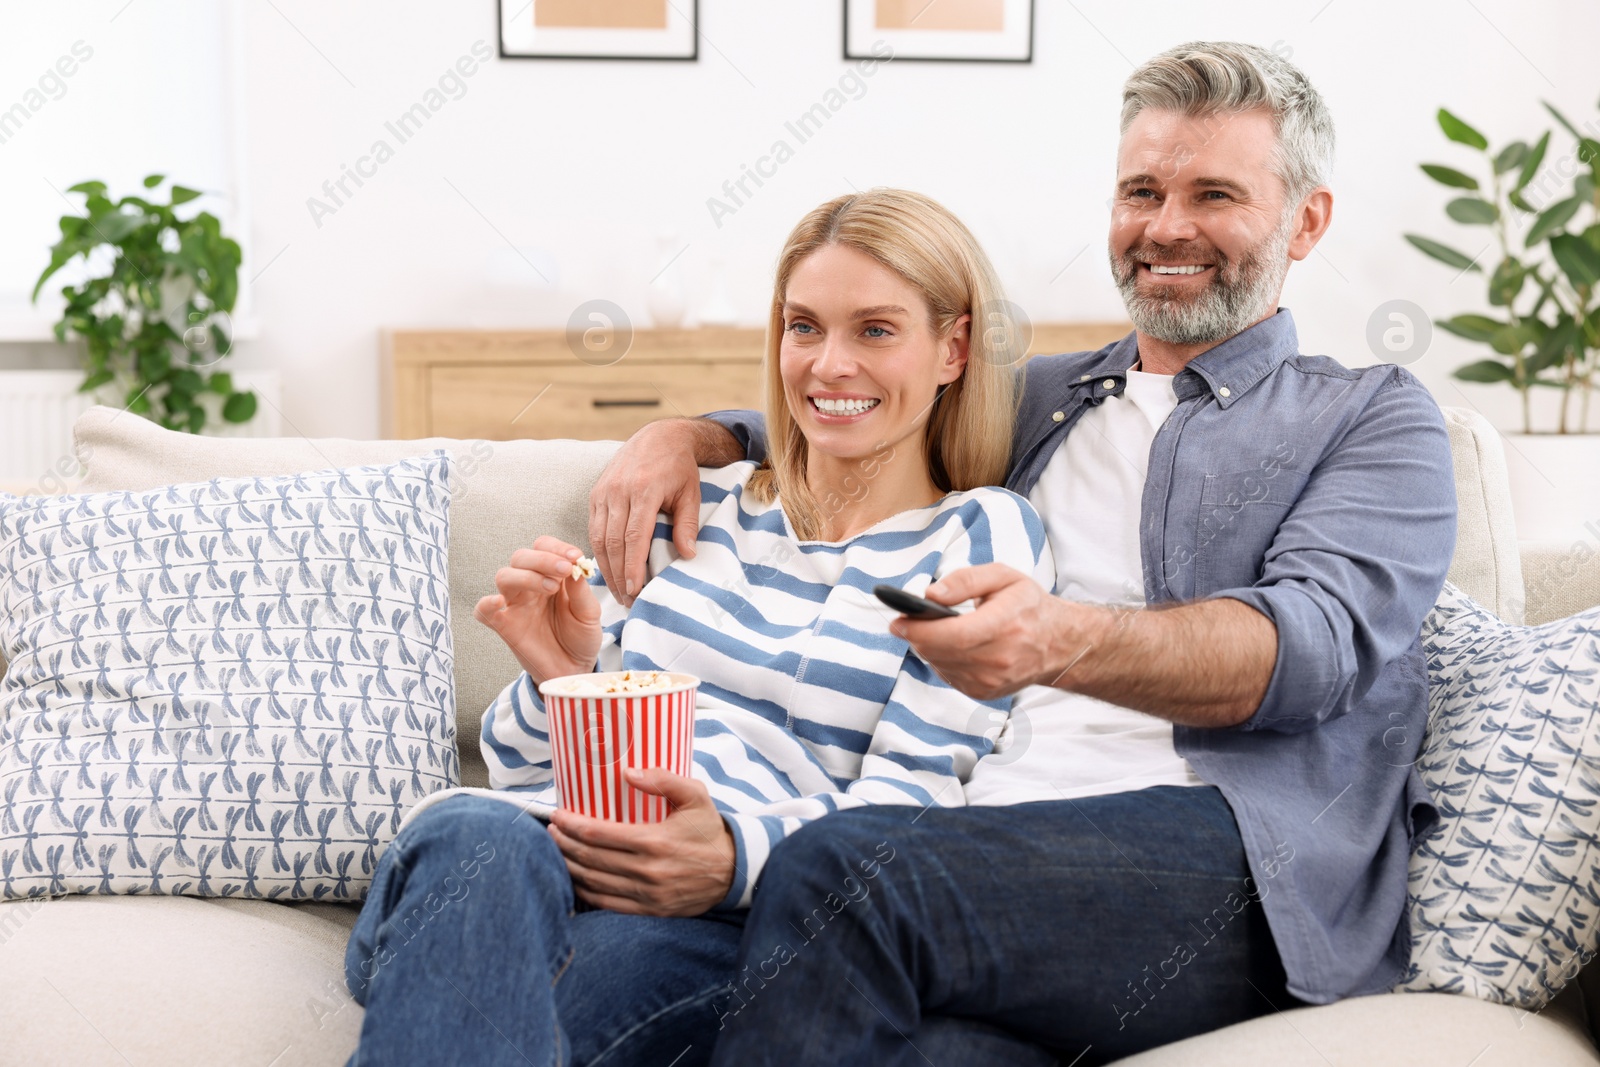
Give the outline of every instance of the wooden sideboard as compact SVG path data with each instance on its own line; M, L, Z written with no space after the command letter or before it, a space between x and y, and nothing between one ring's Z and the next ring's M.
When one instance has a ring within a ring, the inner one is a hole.
M723 408L760 408L764 333L761 329L703 328L671 330L637 330L622 358L610 361L607 334L590 338L598 350L587 350L577 338L570 346L567 331L392 330L382 335L383 435L392 438L440 437L499 440L527 438L623 439L654 418L697 415ZM1130 331L1127 323L1036 324L1029 355L1098 348Z

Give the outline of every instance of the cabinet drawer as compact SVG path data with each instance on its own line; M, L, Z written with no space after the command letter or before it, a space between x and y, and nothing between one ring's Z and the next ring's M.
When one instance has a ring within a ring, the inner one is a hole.
M580 364L540 366L457 365L430 369L430 436L500 440L526 438L623 439L650 421L666 417L693 416L724 408L759 408L761 404L761 366L756 363L664 363L628 365L626 361L610 367L592 367Z

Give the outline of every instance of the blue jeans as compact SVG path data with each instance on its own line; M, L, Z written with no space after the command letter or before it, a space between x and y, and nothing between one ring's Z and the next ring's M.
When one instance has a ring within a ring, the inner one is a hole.
M956 809L875 806L828 815L793 834L770 856L746 923L733 999L719 1003L722 1029L713 1063L727 1067L880 1065L1100 1063L1301 1003L1285 991L1286 979L1258 898L1272 891L1270 879L1250 871L1230 808L1215 787L1162 787L1068 801Z
M571 881L560 853L543 824L502 801L467 795L447 799L417 815L380 857L372 886L345 950L346 986L365 1008L360 1045L346 1067L387 1067L394 1064L583 1065L684 1067L707 1063L717 1030L713 999L727 996L743 917L647 918L575 907Z

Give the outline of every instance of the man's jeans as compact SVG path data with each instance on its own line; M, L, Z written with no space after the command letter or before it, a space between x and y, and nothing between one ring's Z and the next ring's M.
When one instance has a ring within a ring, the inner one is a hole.
M1285 991L1285 976L1258 898L1273 891L1270 878L1248 869L1238 828L1216 788L1163 786L1119 794L1000 807L943 808L869 807L826 816L795 833L771 854L746 924L733 999L718 1003L723 1023L714 1063L729 1067L966 1064L1100 1063L1300 1003Z
M471 795L450 798L418 814L380 857L372 887L345 950L346 983L353 997L366 1008L359 1049L348 1064L369 1067L396 1065L652 1065L684 1067L707 1062L717 1030L713 999L725 999L740 935L738 919L640 917L599 910L575 911L571 882L560 853L543 824L505 803Z

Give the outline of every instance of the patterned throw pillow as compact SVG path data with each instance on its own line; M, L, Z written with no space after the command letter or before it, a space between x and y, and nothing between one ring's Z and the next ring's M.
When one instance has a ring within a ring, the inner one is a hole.
M400 463L283 477L218 480L151 491L20 498L0 494L0 643L11 666L0 686L0 899L88 892L344 900L364 899L379 850L392 838L405 811L423 796L458 783L447 571L449 458L437 453Z
M1509 627L1448 583L1422 629L1430 676L1430 718L1419 770L1441 814L1439 822L1417 842L1410 863L1410 923L1414 944L1404 990L1454 992L1531 1009L1542 1008L1593 955L1600 936L1600 615L1600 608L1538 627Z

